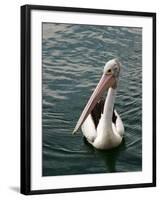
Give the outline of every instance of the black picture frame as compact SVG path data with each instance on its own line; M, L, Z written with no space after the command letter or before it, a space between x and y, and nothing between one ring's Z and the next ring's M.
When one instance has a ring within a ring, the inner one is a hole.
M20 190L22 194L31 195L31 194L58 193L71 192L90 191L97 190L120 189L132 188L147 187L152 187L156 186L156 13L130 11L110 10L96 9L84 8L60 7L39 5L25 5L21 7L21 177ZM31 36L31 11L33 10L57 11L72 12L85 13L114 15L133 16L151 17L153 22L152 31L153 36L152 41L152 46L153 50L152 54L153 60L152 66L153 70L152 78L153 84L153 98L152 96L153 103L152 107L153 111L153 130L152 134L153 140L152 158L153 156L152 165L152 183L141 183L133 184L101 186L88 187L68 188L52 189L32 190L31 187L31 116L31 69Z

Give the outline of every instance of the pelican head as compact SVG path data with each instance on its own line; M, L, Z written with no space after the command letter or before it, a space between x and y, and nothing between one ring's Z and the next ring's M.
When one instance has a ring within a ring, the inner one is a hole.
M105 64L104 68L103 73L104 74L107 76L111 76L115 79L112 85L110 86L115 89L117 86L117 82L118 80L121 67L121 64L118 59L113 59L109 61Z
M112 59L105 64L102 76L98 84L90 98L83 111L79 119L73 132L73 134L78 130L88 116L91 112L95 106L98 101L99 101L101 97L104 93L105 91L111 87L114 89L117 87L118 80L121 66L121 63L116 59Z

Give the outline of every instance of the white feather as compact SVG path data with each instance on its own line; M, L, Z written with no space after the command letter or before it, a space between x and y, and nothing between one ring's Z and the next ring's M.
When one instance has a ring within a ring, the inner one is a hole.
M89 143L93 143L96 137L97 137L97 133L92 117L90 113L88 116L81 127L84 137L85 136Z
M121 143L123 136L124 132L124 128L123 123L119 115L115 109L115 114L117 118L115 123L116 124L112 123L112 118L114 101L116 93L117 92L113 89L111 87L106 98L104 108L103 114L102 114L98 124L97 129L96 129L91 115L90 114L84 122L81 128L82 128L83 135L85 136L89 143L91 143L95 148L100 149L108 149L113 148L117 146Z

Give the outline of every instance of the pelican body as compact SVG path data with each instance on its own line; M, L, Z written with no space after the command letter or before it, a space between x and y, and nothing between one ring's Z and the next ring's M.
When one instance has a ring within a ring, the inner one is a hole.
M83 134L91 145L97 149L110 149L119 146L122 141L123 136L124 132L124 128L122 120L117 112L114 108L115 99L120 71L121 67L121 63L116 59L112 59L105 64L104 70L101 78L98 84L90 98L83 111L79 119L73 132L74 135L78 130L81 127ZM105 101L102 97L104 93L108 88L108 92Z

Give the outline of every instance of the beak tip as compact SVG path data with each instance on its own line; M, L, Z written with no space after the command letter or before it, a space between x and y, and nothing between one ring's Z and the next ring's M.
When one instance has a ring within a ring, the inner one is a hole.
M72 133L73 135L76 134L76 133L79 129L81 125L80 125L78 121Z
M72 133L73 136L77 131L76 127L75 127Z

